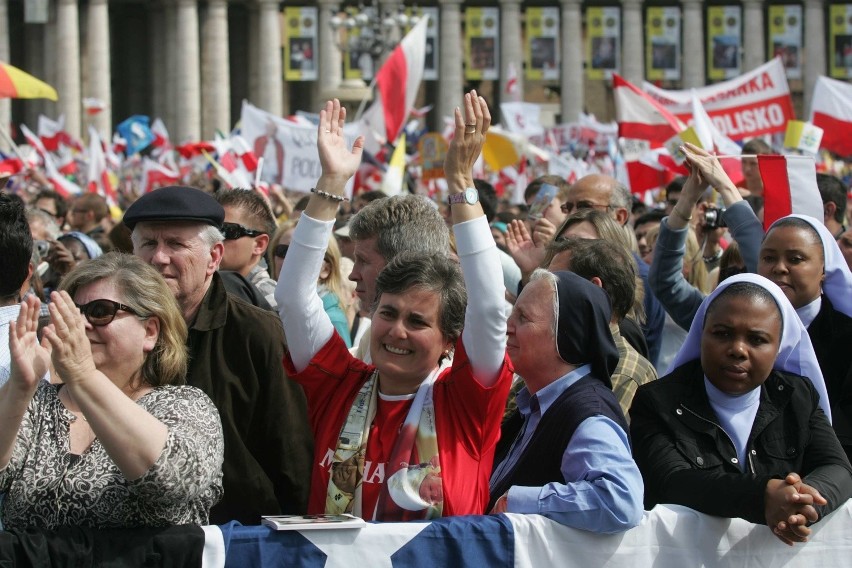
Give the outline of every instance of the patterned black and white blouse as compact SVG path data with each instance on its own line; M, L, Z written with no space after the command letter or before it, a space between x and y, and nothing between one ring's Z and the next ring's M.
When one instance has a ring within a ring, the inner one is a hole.
M158 460L140 479L127 481L97 438L79 458L70 454L69 425L77 418L60 403L57 386L42 381L23 419L10 462L0 473L0 492L8 492L2 510L2 521L5 529L21 529L29 527L52 529L62 526L78 526L98 528L158 527L179 524L207 524L210 509L222 497L222 467L224 447L220 417L211 400L199 389L189 386L167 386L156 388L138 399L137 403L168 427L168 440Z

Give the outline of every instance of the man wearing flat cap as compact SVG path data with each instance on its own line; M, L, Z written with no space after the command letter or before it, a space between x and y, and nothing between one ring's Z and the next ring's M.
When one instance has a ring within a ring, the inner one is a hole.
M507 351L517 372L527 384L517 395L517 410L503 423L490 482L492 513L508 512L540 514L567 526L598 533L617 533L636 526L643 516L643 485L641 475L632 457L623 413L611 389L610 377L618 362L618 352L609 329L611 310L607 292L572 272L550 272L538 268L520 294L507 323Z
M210 195L191 187L169 186L147 193L129 207L123 220L131 231L134 253L158 270L174 293L189 328L188 345L190 360L186 383L202 389L215 403L221 416L225 442L224 477L224 497L211 511L210 522L218 525L235 519L244 524L259 524L261 515L305 512L311 473L312 442L309 432L305 399L300 387L286 378L283 369L284 338L279 319L274 313L253 306L228 293L217 270L224 251L221 228L224 218L224 208Z

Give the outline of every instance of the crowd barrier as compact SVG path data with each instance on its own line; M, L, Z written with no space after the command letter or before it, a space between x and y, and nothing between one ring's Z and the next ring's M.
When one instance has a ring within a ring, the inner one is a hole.
M645 514L641 524L632 530L616 535L599 535L565 527L538 515L469 516L444 519L432 522L371 524L360 530L273 531L261 526L224 525L220 527L206 527L204 567L234 566L330 568L417 567L575 567L678 568L708 566L719 567L827 567L852 566L852 505L852 500L814 526L810 542L790 547L778 540L766 526L752 524L743 520L711 517L680 506L659 506Z

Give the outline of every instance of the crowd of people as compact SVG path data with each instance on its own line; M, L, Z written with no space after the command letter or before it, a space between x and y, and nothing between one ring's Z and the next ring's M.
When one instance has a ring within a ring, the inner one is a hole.
M344 189L362 161L363 137L348 145L343 133L347 110L332 100L320 111L316 142L323 171L312 192L280 219L261 192L168 186L144 194L114 220L103 197L91 192L67 200L47 189L0 193L0 491L0 520L7 529L158 527L180 524L259 523L261 515L347 513L376 521L401 521L473 514L536 513L577 529L609 534L635 527L656 504L680 504L708 514L765 524L787 545L806 541L817 522L852 496L852 245L845 188L835 177L819 175L825 219L789 215L762 229L762 181L744 161L745 187L736 187L713 155L688 143L683 149L690 175L666 187L665 210L642 211L627 188L611 177L594 173L571 183L552 175L533 180L525 190L526 205L503 203L489 184L472 176L492 120L486 101L472 90L454 116L454 134L445 159L446 201L439 204L422 195L369 192L350 201ZM751 153L773 151L755 140Z

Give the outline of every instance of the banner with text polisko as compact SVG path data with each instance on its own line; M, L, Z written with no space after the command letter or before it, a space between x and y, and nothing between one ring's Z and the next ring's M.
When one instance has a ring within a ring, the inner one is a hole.
M785 131L787 122L795 118L793 105L783 63L777 58L735 79L695 89L696 94L717 128L725 135L735 141L762 135ZM688 122L692 117L692 90L665 90L645 81L643 90L683 121Z

